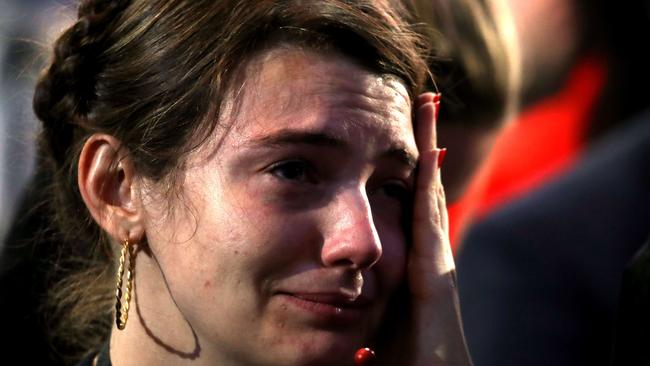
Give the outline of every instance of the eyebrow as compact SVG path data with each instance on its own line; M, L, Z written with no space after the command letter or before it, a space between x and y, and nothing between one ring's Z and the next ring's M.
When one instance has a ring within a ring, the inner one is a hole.
M278 147L289 145L311 145L343 148L349 146L344 140L323 132L319 132L301 131L289 129L283 129L274 134L257 139L248 144L254 147L258 146L263 147L263 146Z
M289 145L308 145L349 149L349 143L342 139L325 132L316 132L288 129L283 129L271 135L254 140L247 144L252 147L281 147ZM416 168L418 158L405 148L399 147L394 147L381 154L380 158L394 160L406 166L412 170Z
M385 152L382 156L383 158L387 158L398 161L402 164L408 166L409 169L414 170L417 166L417 158L407 150L404 148L394 148Z

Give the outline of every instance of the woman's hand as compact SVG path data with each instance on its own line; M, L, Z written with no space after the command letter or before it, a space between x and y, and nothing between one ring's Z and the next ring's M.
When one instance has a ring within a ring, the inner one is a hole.
M408 308L402 310L407 316L397 328L399 334L393 334L391 343L387 348L389 355L378 350L378 361L382 364L396 363L417 366L464 366L472 364L463 333L457 288L455 267L449 240L448 219L444 192L441 182L440 165L446 151L438 149L436 141L436 119L440 107L439 96L432 93L425 93L418 98L416 105L416 121L415 126L416 140L420 156L416 181L412 221L412 245L408 254L407 275L409 301L402 301Z
M438 148L436 138L436 122L440 105L439 94L425 93L418 98L416 116L416 140L420 156L413 210L413 243L408 256L407 276L411 299L411 314L413 323L414 359L413 365L421 366L442 365L471 365L471 361L463 333L456 281L456 271L449 240L449 230L445 196L441 181L440 168L445 151Z

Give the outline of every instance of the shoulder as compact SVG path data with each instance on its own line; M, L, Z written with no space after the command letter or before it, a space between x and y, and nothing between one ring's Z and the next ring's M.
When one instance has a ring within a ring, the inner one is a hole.
M647 238L650 219L650 112L641 115L593 146L574 170L545 186L485 217L471 229L462 245L458 258L460 285L472 287L465 283L473 278L480 279L482 287L488 281L533 291L533 283L540 282L546 289L549 282L562 283L556 288L572 292L572 284L576 286L586 278L592 278L598 274L602 287L615 288L626 264ZM481 274L473 273L476 268L484 269Z
M584 156L575 169L549 184L491 214L475 226L469 234L465 244L470 245L475 242L500 242L506 245L510 242L518 243L524 240L531 246L539 245L541 250L546 250L552 242L570 243L574 246L583 243L611 242L616 238L620 244L628 238L634 242L634 252L638 249L647 235L647 224L650 219L650 110L630 122L595 145Z

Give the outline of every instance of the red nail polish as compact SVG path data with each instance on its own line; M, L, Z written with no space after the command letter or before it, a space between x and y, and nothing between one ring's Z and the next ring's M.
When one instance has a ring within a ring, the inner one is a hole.
M375 354L373 350L369 348L361 348L354 354L354 360L355 366L370 366L374 364L375 358Z
M441 167L447 152L447 149L445 148L441 148L443 149L440 149L437 162L438 168L440 168Z
M441 93L436 93L438 94L435 94L433 99L433 103L439 103L441 99Z

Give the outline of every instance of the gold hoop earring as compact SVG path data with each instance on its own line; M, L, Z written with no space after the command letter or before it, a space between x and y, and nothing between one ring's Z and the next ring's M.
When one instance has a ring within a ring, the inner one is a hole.
M115 319L118 330L123 330L125 327L128 319L128 315L133 279L134 259L133 261L132 249L127 238L125 239L122 246L117 275L116 302L116 314ZM128 254L128 266L126 272L126 282L124 294L124 298L122 301L122 291L123 279L125 268L125 264Z

